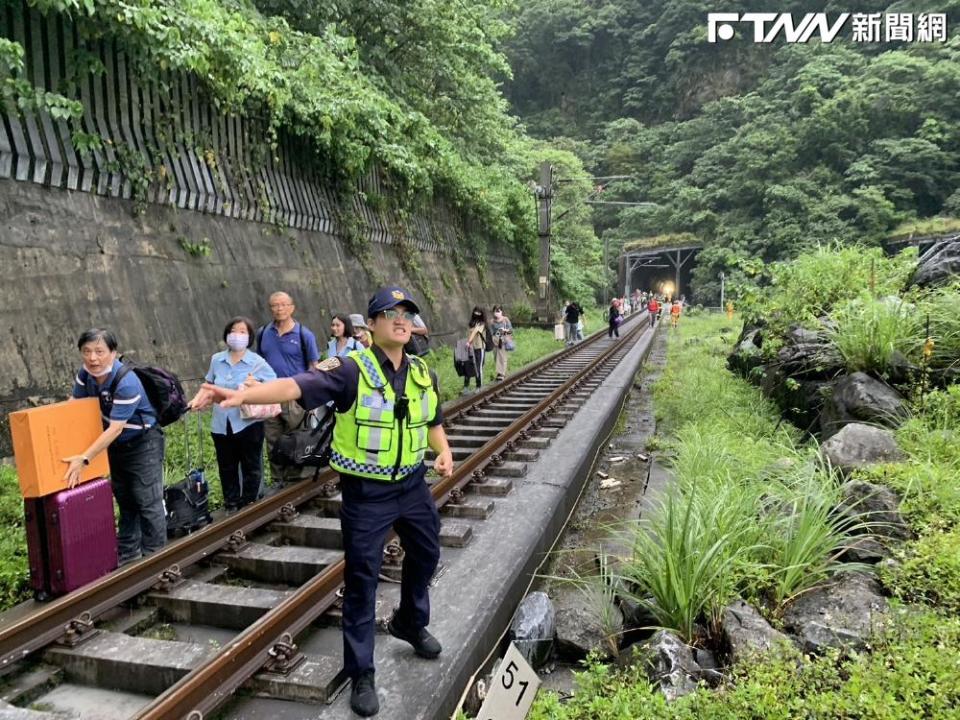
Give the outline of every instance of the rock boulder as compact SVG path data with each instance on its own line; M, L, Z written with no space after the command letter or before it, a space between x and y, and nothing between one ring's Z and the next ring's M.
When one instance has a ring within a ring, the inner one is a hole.
M842 512L864 514L866 522L878 524L868 530L869 534L900 540L909 539L912 535L909 527L899 512L900 500L894 491L887 487L861 481L848 481L841 487L842 499L839 508Z
M839 431L842 426L854 422L860 422L884 425L888 427L895 427L907 417L909 411L905 399L895 390L888 385L862 372L857 372L839 379L832 386L828 397L823 406L820 423L823 437L827 438Z
M784 623L787 629L797 637L805 652L819 652L831 647L862 647L870 636L883 625L888 607L879 583L871 576L861 573L842 573L832 582L806 593L793 602L784 615Z
M650 681L658 685L666 698L672 700L695 691L703 670L696 661L694 649L685 644L675 635L667 631L658 631L650 639L631 647L630 662L641 662Z
M888 430L858 423L852 423L845 426L821 445L820 452L834 466L847 473L876 463L895 462L903 459L904 455L898 446L892 433Z
M574 661L582 659L592 650L597 650L606 655L612 655L622 632L622 615L617 607L597 608L595 602L582 591L575 588L561 588L554 595L556 631L556 649L559 655L567 660ZM610 625L606 627L601 622L601 613L609 613Z
M723 639L729 651L731 661L735 663L753 655L770 652L782 646L791 644L788 637L771 626L755 608L740 599L723 609L722 614Z
M926 287L945 283L960 275L960 236L956 236L936 244L919 259L918 266L911 280L911 284L922 287Z

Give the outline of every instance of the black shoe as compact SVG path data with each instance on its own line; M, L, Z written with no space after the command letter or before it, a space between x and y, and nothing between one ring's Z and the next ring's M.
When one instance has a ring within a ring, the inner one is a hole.
M400 629L395 623L395 619L391 619L388 625L388 630L390 634L397 638L410 643L413 647L416 654L421 657L428 659L434 659L438 657L442 649L440 643L424 628L414 632L410 632Z
M353 680L351 697L350 701L351 709L358 715L365 717L376 715L379 711L379 702L376 690L373 670L366 670Z

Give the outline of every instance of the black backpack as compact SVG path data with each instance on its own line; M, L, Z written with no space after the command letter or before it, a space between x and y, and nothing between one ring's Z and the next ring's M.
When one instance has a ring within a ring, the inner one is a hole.
M282 435L276 442L270 454L270 460L282 467L313 467L318 469L329 465L332 439L336 413L333 407L326 407L315 428L307 425L312 414L306 414L300 426L295 430Z
M157 415L157 423L162 427L168 426L181 418L189 408L183 387L176 375L160 367L125 363L114 379L108 391L108 398L101 392L101 404L104 408L104 415L109 417L114 395L121 379L129 372L133 371L143 386L145 392Z

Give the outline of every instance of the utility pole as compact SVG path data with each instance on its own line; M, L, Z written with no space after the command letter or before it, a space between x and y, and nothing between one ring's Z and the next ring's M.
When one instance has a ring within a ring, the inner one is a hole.
M720 307L722 313L725 307L724 299L725 293L725 274L726 273L722 272L718 275L721 282L720 297Z
M549 282L550 272L550 252L552 189L552 167L548 161L540 164L540 181L535 190L538 208L539 264L537 314L538 322L545 325L552 324L552 314L550 305L552 301Z
M608 252L609 238L606 234L604 238L603 255L603 264L602 266L603 274L602 278L603 282L603 305L605 308L608 304L608 291L609 275Z

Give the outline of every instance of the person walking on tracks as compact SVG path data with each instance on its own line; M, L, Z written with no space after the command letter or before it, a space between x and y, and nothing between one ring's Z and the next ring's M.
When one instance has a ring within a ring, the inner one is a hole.
M608 312L608 338L619 337L619 327L623 320L623 314L621 308L619 299L614 298L611 302Z
M494 339L496 371L495 381L502 381L506 377L508 365L508 353L515 349L515 341L513 337L513 330L511 321L503 312L502 306L496 304L493 308L493 320L491 327Z
M472 378L475 382L477 391L481 390L482 384L486 354L494 349L494 343L493 336L484 311L480 306L475 306L472 311L468 326L467 343L473 355L474 361L473 365L474 371ZM465 375L462 393L468 392L471 375Z
M103 450L108 452L112 489L119 508L118 537L118 560L121 565L161 549L166 543L167 535L163 496L164 435L158 422L158 414L136 373L117 359L118 341L112 332L102 329L91 329L81 335L77 344L82 360L82 367L76 375L72 398L98 397L100 401L104 431L82 454L63 459L68 465L65 478L70 488L79 484L81 469Z
M656 296L651 295L647 305L650 322L650 326L653 327L657 320L660 307Z
M443 477L452 475L453 459L443 427L437 379L422 359L404 354L418 306L405 289L385 286L370 299L368 309L373 347L322 362L319 372L304 373L259 386L235 391L204 384L208 401L220 400L222 406L233 407L241 404L297 401L309 410L333 400L337 412L329 465L340 473L342 501L340 514L345 557L343 613L344 669L352 680L351 708L364 718L378 713L379 705L374 679L374 654L376 589L386 535L393 526L404 548L400 605L387 626L390 634L411 644L417 656L430 659L440 656L441 644L426 630L430 617L428 588L439 559L439 515L425 478L424 452L428 446L436 453L434 468Z
M315 366L320 357L315 334L294 319L295 306L292 297L284 292L274 292L269 299L269 308L273 317L273 322L257 329L254 350L268 362L278 378L288 378L307 371ZM304 417L304 411L296 402L282 403L281 415L266 419L263 426L267 445L271 451L282 435L300 427ZM277 483L286 480L295 480L302 476L312 475L314 469L286 468L272 461L270 465L272 482Z
M580 305L574 301L570 301L566 304L563 312L564 316L565 333L566 345L574 345L578 340L579 325L583 311Z

